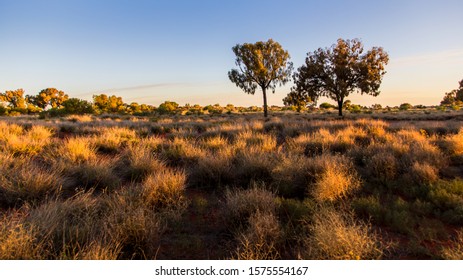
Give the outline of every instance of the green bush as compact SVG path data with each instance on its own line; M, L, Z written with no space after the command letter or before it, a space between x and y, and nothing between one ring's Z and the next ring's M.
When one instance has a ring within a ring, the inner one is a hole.
M71 98L65 101L64 101L62 105L63 105L64 109L63 108L64 113L69 114L80 114L78 115L85 114L90 114L94 113L93 107L91 103L85 100L80 99L76 98Z
M409 103L404 103L399 106L399 110L401 110L405 111L413 108L413 106Z
M164 103L160 104L158 108L157 107L157 112L161 114L170 114L175 113L179 106L176 102L166 101Z

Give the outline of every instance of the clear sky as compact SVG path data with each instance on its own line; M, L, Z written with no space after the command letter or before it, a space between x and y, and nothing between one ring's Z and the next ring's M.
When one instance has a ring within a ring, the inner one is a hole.
M458 87L458 83L463 77L463 0L440 0L430 1L386 0L373 1L359 0L279 0L238 0L232 1L210 0L153 0L149 1L135 0L0 0L0 92L20 88L32 95L47 87L55 87L75 97L91 100L93 94L103 93L121 95L126 103L135 102L157 105L168 99L182 104L232 104L246 106L263 104L261 91L252 96L246 94L229 81L226 72L235 67L232 47L238 43L262 41L272 38L288 50L295 67L302 65L307 52L334 44L338 38L360 38L366 47L381 46L389 53L390 61L378 98L353 94L349 98L354 103L369 105L376 103L384 105L396 105L406 102L414 104L434 105L439 103L445 93ZM280 106L289 89L290 84L269 95L269 104Z

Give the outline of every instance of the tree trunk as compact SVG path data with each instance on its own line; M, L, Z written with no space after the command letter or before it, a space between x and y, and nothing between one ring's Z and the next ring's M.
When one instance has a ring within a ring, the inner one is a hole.
M339 98L341 99L338 99L338 116L342 117L343 115L342 111L343 105L343 98Z
M264 117L267 118L268 116L267 100L266 92L266 88L264 87L262 87L263 96L264 106Z

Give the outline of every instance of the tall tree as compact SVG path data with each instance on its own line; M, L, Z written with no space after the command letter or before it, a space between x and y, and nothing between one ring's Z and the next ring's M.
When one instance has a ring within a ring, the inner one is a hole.
M461 105L463 102L463 78L459 83L459 88L457 89L455 89L447 93L446 92L442 101L441 100L441 105Z
M27 108L26 99L24 96L24 90L22 89L18 89L16 90L9 90L3 93L0 93L0 101L9 103L9 107L13 109L17 109L24 110Z
M292 64L289 60L290 56L288 51L284 50L279 43L270 39L266 42L259 41L253 44L251 43L238 44L232 48L236 56L235 64L240 69L233 69L228 72L229 79L248 94L254 94L257 88L260 87L263 94L264 112L264 116L268 117L267 104L267 89L271 89L274 94L277 85L283 85L290 80L290 76L293 68Z
M70 97L62 91L55 88L47 88L42 90L35 96L27 96L27 100L28 100L34 105L44 110L47 106L51 106L53 108L57 108L61 106L63 102L67 100Z
M388 54L380 47L373 47L364 54L363 44L357 39L350 40L338 39L337 44L325 49L320 48L312 53L308 53L304 64L294 73L293 77L295 85L291 90L297 92L302 96L309 96L312 100L316 100L321 96L327 97L336 101L338 105L339 116L342 116L342 111L344 99L352 92L358 92L369 95L376 96L380 93L379 88L383 77L386 72L385 69L389 59Z

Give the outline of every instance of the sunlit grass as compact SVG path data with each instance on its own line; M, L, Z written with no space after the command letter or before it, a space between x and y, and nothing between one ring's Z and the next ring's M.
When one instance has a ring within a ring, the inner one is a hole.
M0 120L0 207L3 216L0 222L0 259L152 259L179 256L186 258L217 256L234 259L277 259L300 258L323 259L435 258L461 259L461 242L462 208L461 184L463 159L462 125L458 122L433 121L419 120L409 121L404 113L392 121L354 118L339 119L328 114L276 114L265 120L256 115L236 113L224 116L202 115L137 118L126 116L77 116L48 120L35 120L31 117ZM400 243L399 247L389 247L389 240Z

